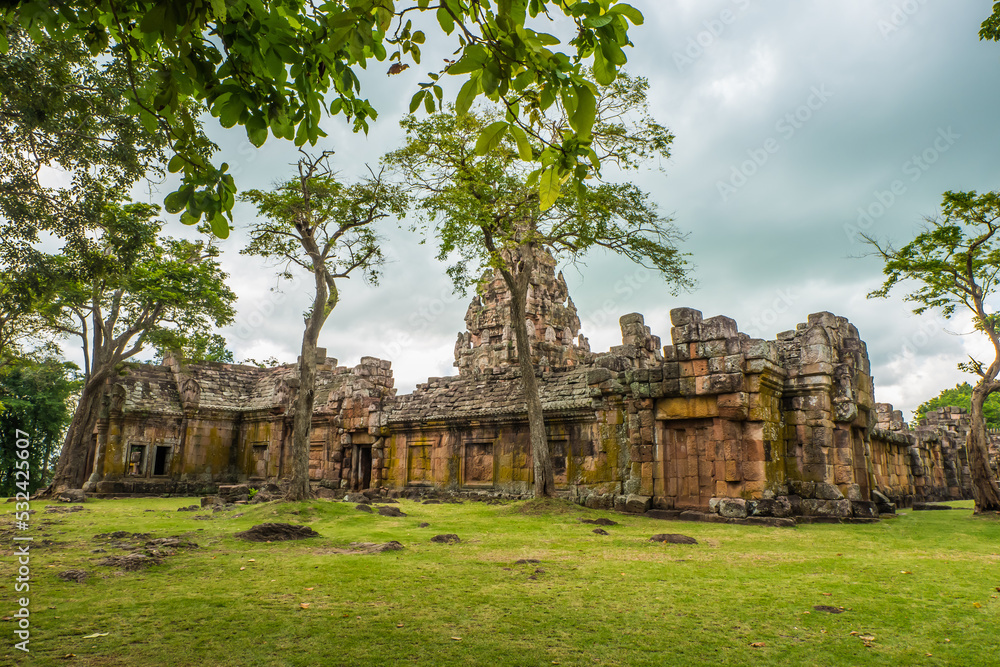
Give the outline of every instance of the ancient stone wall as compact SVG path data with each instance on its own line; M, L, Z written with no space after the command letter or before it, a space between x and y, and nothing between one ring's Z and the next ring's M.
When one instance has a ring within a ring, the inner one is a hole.
M633 511L694 512L724 520L800 517L810 520L870 520L896 503L968 497L968 469L964 447L968 417L951 409L929 415L927 422L911 430L891 406L876 404L867 351L855 326L826 311L767 342L739 332L736 321L683 307L671 310L671 343L664 347L637 312L620 318L622 343L599 355L590 351L564 280L550 259L542 258L527 301L533 355L559 493L589 506ZM531 493L533 469L507 292L502 279L494 274L471 304L455 352L456 377L431 378L409 395L396 396L390 362L370 357L347 369L320 351L310 446L310 478L321 493L366 489L485 491L514 495ZM295 364L266 369L226 364L186 364L171 356L160 366L134 364L108 387L105 410L96 432L90 489L105 493L196 493L222 483L268 483L287 478L291 463L293 413L298 384Z

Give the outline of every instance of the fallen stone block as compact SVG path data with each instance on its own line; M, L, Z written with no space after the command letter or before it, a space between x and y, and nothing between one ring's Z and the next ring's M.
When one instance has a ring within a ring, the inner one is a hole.
M649 510L651 505L651 496L643 496L636 494L631 494L627 496L625 504L625 511L629 513L642 514Z

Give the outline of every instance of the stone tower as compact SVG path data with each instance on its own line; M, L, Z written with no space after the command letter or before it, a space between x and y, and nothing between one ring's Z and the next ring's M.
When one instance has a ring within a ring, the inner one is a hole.
M579 333L580 321L561 272L555 275L555 259L544 250L536 253L536 267L528 288L526 308L528 329L533 363L542 370L573 367L590 361L592 357L587 339ZM500 372L504 369L518 366L515 335L511 322L510 293L500 273L495 271L485 276L477 296L472 300L465 317L467 332L459 333L455 348L455 364L461 376Z

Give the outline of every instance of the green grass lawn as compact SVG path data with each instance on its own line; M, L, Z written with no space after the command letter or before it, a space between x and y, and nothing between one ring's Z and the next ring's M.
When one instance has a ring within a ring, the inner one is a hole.
M541 665L1000 665L1000 520L972 515L970 502L953 511L911 512L875 525L808 525L791 529L675 522L590 510L557 502L498 505L478 503L427 505L404 501L397 506L409 516L393 518L359 512L352 504L323 501L243 506L200 520L211 512L176 512L198 499L88 500L85 511L63 514L44 512L44 502L32 502L31 655L13 649L15 622L0 622L0 664L154 666L486 665L490 667ZM127 553L93 537L118 530L151 533L153 538L182 535L198 544L148 569L130 573L95 564L105 556ZM0 617L14 613L16 564L11 513L5 511L0 531ZM233 534L270 520L307 524L322 537L293 542L248 543ZM363 555L342 553L350 542L401 541L405 550ZM648 538L662 532L692 535L697 545L654 544ZM578 519L600 517L619 522L602 537ZM71 568L91 572L85 583L61 581L56 575ZM462 542L452 545L431 543L431 536L455 532ZM816 606L843 608L842 614L819 611Z

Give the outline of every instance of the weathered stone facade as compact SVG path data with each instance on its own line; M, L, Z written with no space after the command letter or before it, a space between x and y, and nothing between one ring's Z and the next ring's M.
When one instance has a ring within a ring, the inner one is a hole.
M907 429L898 412L875 402L867 350L855 327L841 317L821 312L771 341L750 338L729 318L682 307L671 311L671 344L662 346L638 313L621 317L622 344L604 353L591 353L564 281L546 257L531 284L527 312L557 486L568 496L591 507L643 510L712 512L730 519L795 516L870 519L896 503L969 497L964 438L967 423L958 412L934 413L916 430ZM389 362L367 357L351 370L321 358L311 444L311 475L317 488L331 490L374 488L476 490L517 495L530 493L533 471L505 283L495 275L472 302L455 349L456 376L430 379L408 395L396 396ZM107 391L106 411L96 433L91 489L102 493L206 492L223 483L277 481L289 470L295 365L266 369L236 365L183 363L169 358L163 366L135 365Z

